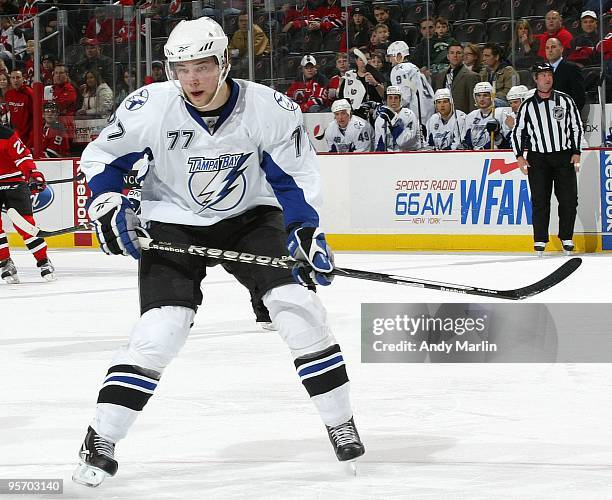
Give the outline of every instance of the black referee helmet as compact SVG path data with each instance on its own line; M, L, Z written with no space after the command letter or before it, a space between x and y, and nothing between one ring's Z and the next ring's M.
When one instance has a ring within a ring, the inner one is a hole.
M531 72L534 78L540 73L545 71L549 71L554 74L554 68L548 63L538 63L534 65L533 65L531 69Z

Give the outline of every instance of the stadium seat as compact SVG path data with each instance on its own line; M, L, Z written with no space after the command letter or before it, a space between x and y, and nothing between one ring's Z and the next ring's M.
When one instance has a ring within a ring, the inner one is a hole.
M254 63L254 72L256 81L269 80L271 79L271 66L270 55L264 56L256 57Z
M612 12L609 12L603 15L603 32L606 33L612 32Z
M424 19L429 15L430 17L434 17L434 6L433 2L419 2L412 4L405 4L404 9L402 20L403 23L409 23L418 25L422 19Z
M512 13L512 8L514 11L514 18L518 20L519 19L530 15L531 11L532 4L532 0L508 0L506 1L502 1L498 14L501 17L511 17Z
M325 76L329 77L330 73L332 73L335 67L335 52L329 51L322 51L311 54L315 57L318 66L320 70Z
M335 52L339 51L341 39L343 34L343 30L338 29L329 31L324 37L323 42L320 48L321 51L330 51Z
M531 71L526 69L518 69L520 70L516 70L519 76L519 80L521 85L525 85L529 88L533 88L534 86L534 82L531 73Z
M404 35L404 39L410 47L415 46L418 36L419 30L417 26L412 24L406 23L402 23L401 25Z
M462 43L469 42L477 44L484 42L485 27L483 23L477 20L468 20L464 21L458 21L453 24L453 37Z
M468 6L466 18L471 19L485 20L491 17L491 5L489 0L471 0ZM492 14L496 16L496 13Z
M544 18L541 16L529 16L524 19L527 19L531 27L533 34L543 34L546 30Z
M576 17L572 17L563 20L563 25L574 37L581 33L581 25L580 18Z
M512 24L510 19L494 18L487 21L486 26L486 41L492 43L503 44L511 42L512 38Z
M238 28L238 15L228 15L224 16L222 25L225 32L229 39L237 30Z
M585 92L587 98L587 103L598 103L599 101L598 87L601 70L599 67L585 67L581 69L584 80Z
M402 15L402 9L400 5L399 4L391 3L385 5L389 8L389 11L390 19L398 20L401 19Z
M284 58L281 62L279 69L279 74L283 77L292 81L298 76L299 72L300 65L303 55L301 54L291 54Z
M533 8L532 15L537 16L545 16L548 11L552 10L556 10L562 14L565 8L566 0L541 0L533 3Z
M463 19L465 18L467 5L465 1L461 0L456 1L450 0L442 0L438 6L438 16L443 17L452 22Z

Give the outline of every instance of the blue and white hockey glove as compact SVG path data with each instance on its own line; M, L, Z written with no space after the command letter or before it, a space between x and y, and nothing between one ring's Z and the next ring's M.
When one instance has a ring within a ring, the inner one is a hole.
M106 254L129 255L138 260L141 255L141 249L136 232L140 222L134 211L128 198L119 193L109 192L97 196L92 202L88 210L88 214L95 226L96 234L102 249Z
M288 249L291 256L298 261L294 266L292 271L294 279L300 284L304 286L308 286L314 284L325 286L330 285L334 277L331 273L334 268L334 260L332 252L325 239L324 233L318 228L311 225L307 225L297 228L291 231L288 238Z
M391 109L387 106L382 105L378 107L377 111L379 116L383 118L387 123L390 127L394 127L397 123L400 117Z

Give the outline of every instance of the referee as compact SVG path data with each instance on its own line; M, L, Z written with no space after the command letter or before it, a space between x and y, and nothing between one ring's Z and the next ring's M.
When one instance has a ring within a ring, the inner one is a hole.
M569 95L553 89L554 69L549 63L540 63L531 68L536 87L535 93L524 101L518 111L516 122L512 135L512 145L520 170L528 176L532 199L532 205L534 240L534 249L541 257L549 240L550 201L553 188L558 201L559 227L558 235L566 254L570 254L574 249L573 234L578 202L576 175L580 166L581 143L583 132L579 111L574 101Z

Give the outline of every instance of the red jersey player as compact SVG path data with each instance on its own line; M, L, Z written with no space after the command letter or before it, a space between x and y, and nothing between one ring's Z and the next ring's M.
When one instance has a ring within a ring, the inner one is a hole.
M0 211L3 207L13 208L29 222L35 225L30 194L43 191L47 185L43 174L37 170L30 151L23 143L17 134L9 127L0 124ZM20 229L16 228L29 250L34 256L42 277L49 281L54 280L54 268L47 256L47 245L42 238L33 236ZM10 255L7 237L2 227L2 223L0 218L0 277L10 284L19 283L16 269Z

